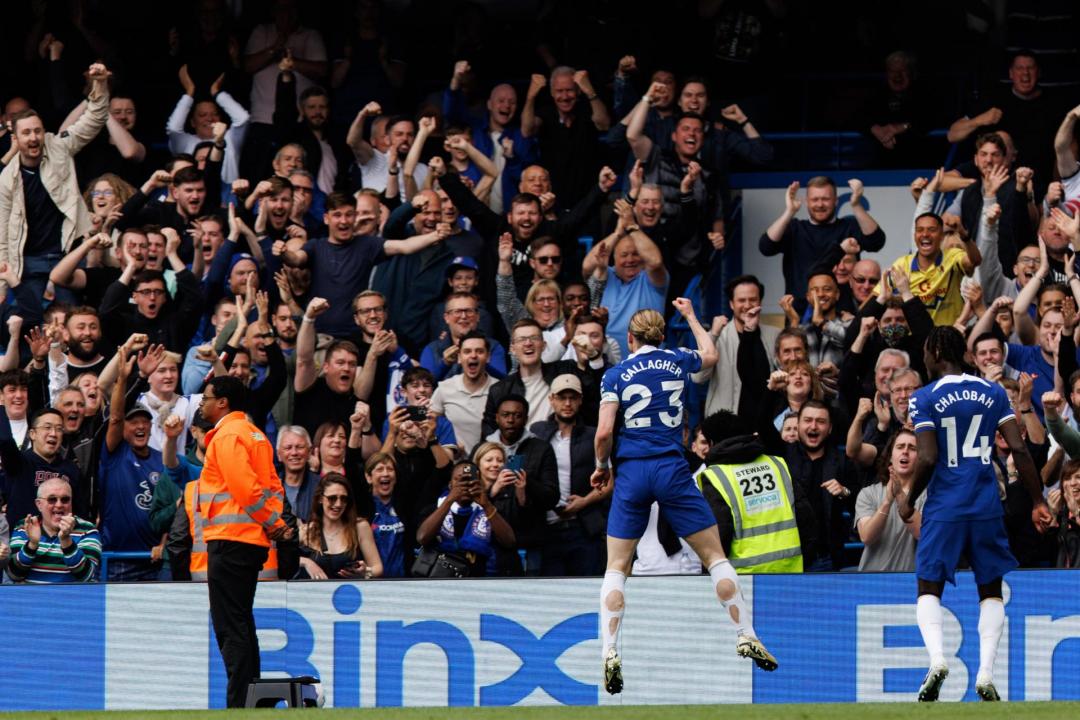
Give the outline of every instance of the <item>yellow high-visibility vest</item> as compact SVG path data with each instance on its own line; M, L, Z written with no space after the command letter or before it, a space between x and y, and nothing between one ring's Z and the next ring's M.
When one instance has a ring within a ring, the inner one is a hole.
M793 506L794 493L790 474L784 459L764 454L749 463L736 465L713 465L702 471L696 478L700 490L704 477L718 491L731 510L734 526L730 561L739 574L772 573L795 573L803 571L801 544Z

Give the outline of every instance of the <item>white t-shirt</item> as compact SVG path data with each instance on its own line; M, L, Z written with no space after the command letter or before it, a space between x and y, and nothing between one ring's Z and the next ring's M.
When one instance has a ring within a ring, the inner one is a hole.
M561 433L557 430L551 441L552 448L557 462L557 472L560 495L557 507L565 506L571 491L571 455L570 450L571 440L569 436L563 437ZM556 523L562 518L552 509L547 514L547 523Z
M275 96L277 79L280 71L277 62L271 62L255 74L252 79L251 102L251 118L253 122L271 124L275 105ZM286 45L292 52L293 57L307 61L326 62L327 56L322 37L317 30L300 27L288 37ZM275 25L271 23L257 26L250 35L245 50L245 54L251 55L265 50L273 45L278 35ZM301 73L294 71L297 98L315 83Z
M494 212L502 214L503 210L502 174L505 168L506 160L500 140L502 131L493 131L489 132L493 145L493 153L491 158L495 165L497 170L497 175L490 192L488 200L488 205Z
M367 163L360 165L362 187L380 192L385 192L389 178L390 154L391 150L384 152L375 150ZM418 188L423 186L427 176L428 166L422 163L417 165L413 176ZM399 197L405 201L405 184L399 173L398 181Z
M324 194L331 194L334 190L334 184L338 169L338 165L337 160L330 145L324 140L319 140L322 155L320 167L317 169L318 175L316 181L318 187Z
M680 538L681 550L675 554L668 557L656 534L659 515L659 505L654 502L651 507L648 525L637 547L637 556L632 569L632 575L699 575L702 571L701 562L685 540Z
M28 421L25 417L20 420L13 419L9 417L9 422L11 429L13 438L17 446L21 448L25 440L28 429Z
M549 400L550 388L548 384L544 379L542 373L537 373L522 380L525 390L525 397L529 405L529 414L526 426L531 427L534 423L546 420L552 412Z

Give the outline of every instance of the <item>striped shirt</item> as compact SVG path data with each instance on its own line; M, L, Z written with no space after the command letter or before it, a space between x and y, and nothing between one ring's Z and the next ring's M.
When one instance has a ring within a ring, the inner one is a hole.
M72 543L66 550L62 548L59 537L48 536L43 527L40 541L35 552L31 553L28 547L28 537L23 522L17 526L11 537L11 558L8 573L15 581L36 584L94 581L101 558L101 544L97 528L91 523L76 517L76 525L70 536Z

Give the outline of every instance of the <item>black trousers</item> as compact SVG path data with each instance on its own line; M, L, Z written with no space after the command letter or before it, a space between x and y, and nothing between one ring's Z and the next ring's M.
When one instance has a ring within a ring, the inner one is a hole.
M219 649L223 659L227 676L227 704L229 708L244 707L249 683L260 676L260 658L253 611L253 604L259 573L268 556L268 548L234 541L212 540L207 543L208 557L208 581L210 613Z

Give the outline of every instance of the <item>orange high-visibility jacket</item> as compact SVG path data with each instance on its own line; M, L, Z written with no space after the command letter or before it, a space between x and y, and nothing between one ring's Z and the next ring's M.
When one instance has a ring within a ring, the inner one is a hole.
M198 512L204 519L203 537L208 542L212 540L227 540L271 547L269 533L285 525L282 515L284 504L284 490L273 464L273 448L263 432L247 420L243 412L235 411L226 416L208 433L205 463L200 479Z
M192 480L186 486L184 492L184 509L188 517L189 525L192 541L189 565L191 580L199 582L207 582L208 560L207 547L204 535L205 520L195 508L201 502L208 505L212 497L208 495L199 495L199 480ZM259 574L259 580L278 580L278 569L276 547L271 547L267 560Z

